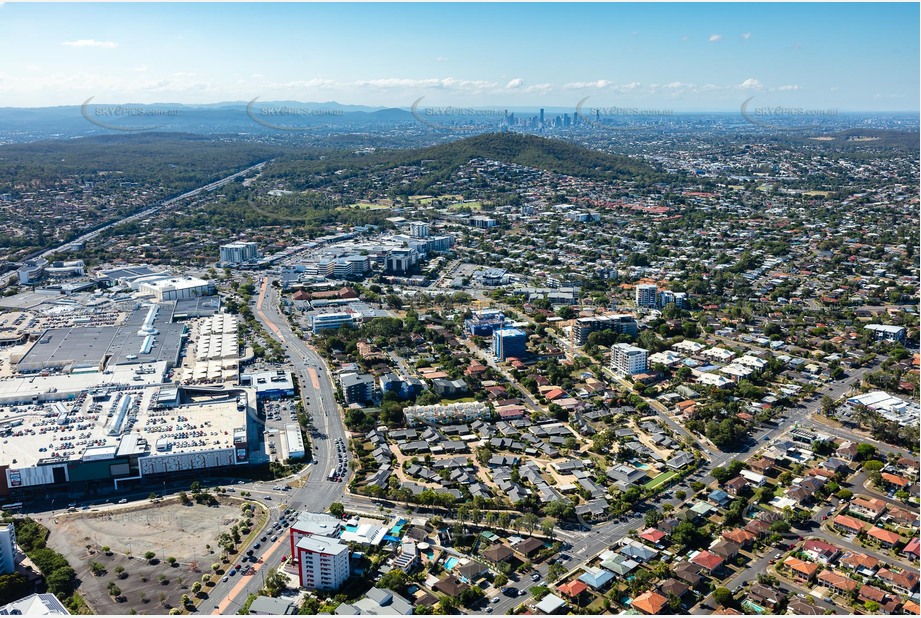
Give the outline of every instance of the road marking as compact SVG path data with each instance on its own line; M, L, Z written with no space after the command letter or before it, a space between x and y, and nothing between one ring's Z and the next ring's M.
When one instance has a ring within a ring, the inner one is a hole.
M316 371L313 367L308 367L308 374L310 375L312 383L314 389L319 391L320 387L319 381L318 379L318 375Z

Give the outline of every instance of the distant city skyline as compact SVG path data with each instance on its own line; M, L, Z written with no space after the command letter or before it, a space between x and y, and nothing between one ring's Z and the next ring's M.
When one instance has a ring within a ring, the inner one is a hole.
M176 103L194 105L250 100L323 102L408 109L423 96L425 106L524 108L633 108L653 114L737 111L746 100L754 107L777 106L798 110L873 111L917 111L919 107L919 7L917 3L651 4L216 4L204 3L33 4L0 2L0 107L39 107L79 105L91 97L95 103L129 104Z

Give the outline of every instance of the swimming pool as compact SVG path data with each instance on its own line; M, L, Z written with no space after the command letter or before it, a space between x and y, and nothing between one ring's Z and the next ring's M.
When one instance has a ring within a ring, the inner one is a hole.
M344 527L345 530L349 532L357 532L358 528L358 526L356 525L352 525L346 524Z
M446 569L450 570L454 568L459 562L460 561L456 558L452 556L453 557L450 557L446 560L444 565Z
M408 522L404 519L400 519L394 526L389 533L394 536L399 536L403 526Z
M742 602L742 607L754 611L758 614L763 614L767 613L767 609L747 599Z

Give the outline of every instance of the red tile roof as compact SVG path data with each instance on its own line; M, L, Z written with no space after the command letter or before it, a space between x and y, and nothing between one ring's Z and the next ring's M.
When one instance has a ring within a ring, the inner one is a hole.
M706 550L700 552L691 559L691 562L712 571L722 565L723 561L723 558Z
M641 611L646 614L653 615L658 614L666 606L668 601L666 597L654 591L648 591L633 599L631 606Z

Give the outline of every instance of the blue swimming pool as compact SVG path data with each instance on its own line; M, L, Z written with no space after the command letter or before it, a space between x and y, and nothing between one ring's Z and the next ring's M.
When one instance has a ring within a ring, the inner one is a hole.
M394 536L399 536L400 533L404 525L409 522L404 519L400 519L392 529L391 528L390 534Z
M346 524L344 527L345 530L349 532L357 532L358 528L358 526L356 525L352 525Z
M452 569L458 564L459 560L456 558L452 556L453 557L450 557L446 560L444 565L446 569L450 570Z

